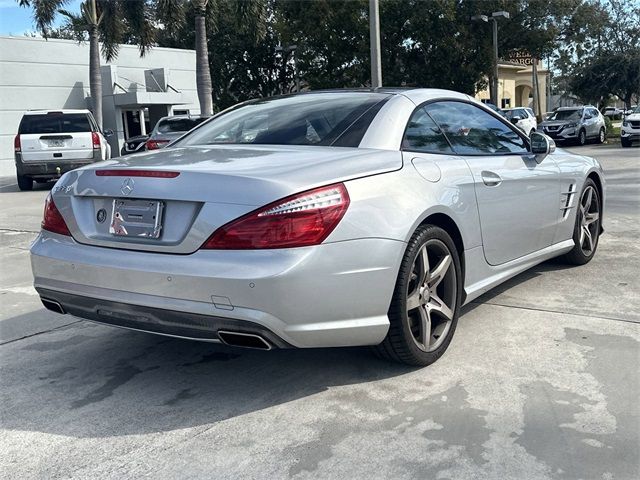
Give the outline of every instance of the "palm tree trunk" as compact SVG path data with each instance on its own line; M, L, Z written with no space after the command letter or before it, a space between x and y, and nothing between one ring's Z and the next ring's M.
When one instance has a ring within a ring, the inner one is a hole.
M207 42L207 37L205 19L206 2L203 2L202 8L197 9L195 19L195 36L196 58L196 74L197 90L200 107L201 115L205 116L209 116L213 113L212 92L212 82L210 73Z
M103 125L102 104L102 82L100 68L100 55L98 29L96 24L89 27L89 42L90 46L89 65L90 89L90 93L93 103L93 113L96 121L101 130Z

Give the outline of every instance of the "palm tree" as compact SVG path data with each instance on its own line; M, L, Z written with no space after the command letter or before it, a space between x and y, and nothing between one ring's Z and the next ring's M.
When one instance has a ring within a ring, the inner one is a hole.
M157 18L164 29L175 34L184 26L188 14L194 15L196 62L196 83L201 115L210 116L213 112L212 83L209 61L207 34L207 25L215 31L221 10L226 9L231 9L238 20L239 27L254 31L256 40L264 36L267 13L267 0L157 0Z
M126 40L139 46L141 57L153 45L155 34L149 0L85 0L80 5L80 13L76 14L63 9L68 0L18 0L19 6L33 9L33 17L37 27L45 39L58 14L66 17L78 40L89 40L89 74L90 94L93 104L93 113L98 124L102 128L103 121L102 110L102 85L100 69L100 41L102 45L102 54L107 62L113 61L117 56L120 43Z

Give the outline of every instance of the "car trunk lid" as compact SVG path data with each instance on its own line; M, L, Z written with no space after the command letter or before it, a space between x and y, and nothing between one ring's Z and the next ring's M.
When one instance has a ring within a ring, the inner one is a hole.
M109 247L173 253L190 253L198 249L215 229L244 214L283 197L319 186L402 168L400 152L347 148L302 146L217 146L174 148L130 156L97 164L67 173L54 189L54 198L75 239L82 243ZM124 235L115 230L123 225L128 232ZM156 226L154 215L161 215Z

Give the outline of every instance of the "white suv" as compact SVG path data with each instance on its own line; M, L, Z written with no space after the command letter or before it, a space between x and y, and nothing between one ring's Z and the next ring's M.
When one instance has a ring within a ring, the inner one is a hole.
M532 109L525 107L516 107L518 108L507 109L503 110L505 117L513 123L527 135L529 136L537 130L537 121Z
M624 117L621 128L621 143L622 147L630 147L634 141L636 142L640 142L640 106L636 106L630 113Z
M111 158L110 147L104 135L100 130L92 114L87 110L68 110L46 111L29 111L24 114L14 141L14 152L19 190L32 190L33 181L46 182L66 172L87 164ZM106 135L113 134L107 130Z

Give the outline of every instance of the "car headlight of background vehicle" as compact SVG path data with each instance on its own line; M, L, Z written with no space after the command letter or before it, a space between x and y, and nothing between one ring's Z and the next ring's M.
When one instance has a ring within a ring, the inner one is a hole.
M578 124L576 123L570 123L566 125L566 128L576 128Z
M622 124L623 127L630 127L630 122L628 120L624 120Z

